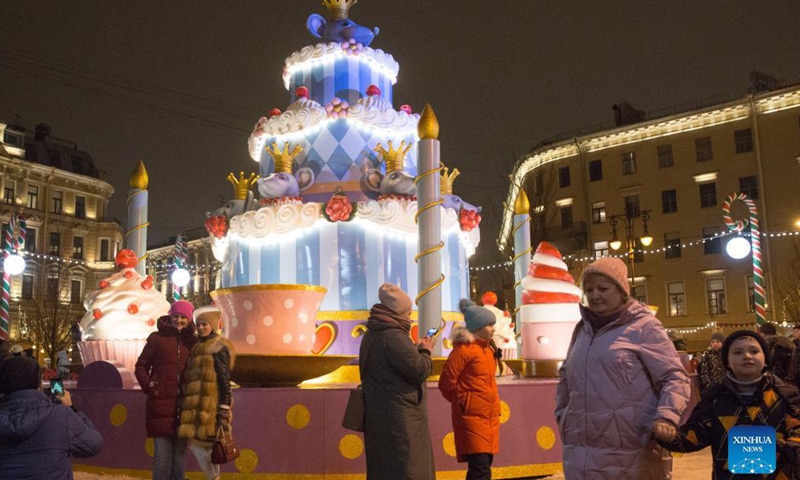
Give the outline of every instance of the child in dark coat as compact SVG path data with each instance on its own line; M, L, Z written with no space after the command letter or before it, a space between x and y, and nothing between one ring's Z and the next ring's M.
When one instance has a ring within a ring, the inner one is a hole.
M658 441L663 447L676 452L694 452L711 445L713 457L713 480L727 480L735 478L782 479L800 479L800 395L796 387L788 385L768 371L770 356L766 342L756 333L748 330L740 330L727 337L721 349L723 363L728 372L722 383L714 386L704 393L701 402L696 406L689 419L680 429L678 437L670 442ZM728 468L728 431L735 425L770 426L776 430L777 448L776 469L772 474L734 475Z

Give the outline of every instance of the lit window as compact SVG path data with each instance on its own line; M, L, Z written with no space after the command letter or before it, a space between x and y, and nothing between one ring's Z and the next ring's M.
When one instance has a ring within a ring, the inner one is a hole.
M723 278L714 278L706 280L708 306L710 315L726 314L725 289L725 283Z
M635 152L624 152L622 155L622 159L623 175L635 174L637 170L636 165L636 159Z
M6 204L13 205L15 201L15 181L6 179L4 185L4 189L3 200Z
M63 193L59 191L53 191L51 199L51 213L61 214L63 210Z
M669 310L668 314L670 317L687 316L686 305L686 301L683 282L671 282L667 284L669 303Z
M594 242L594 254L595 258L599 258L604 256L608 256L609 252L609 241L603 241L601 242Z
M27 202L26 206L30 209L37 210L38 208L38 198L39 190L38 186L29 185L28 188L27 198Z
M597 224L606 222L606 210L605 201L599 202L592 202L592 219L593 223Z
M80 236L73 236L73 240L72 259L83 259L83 252L84 238Z

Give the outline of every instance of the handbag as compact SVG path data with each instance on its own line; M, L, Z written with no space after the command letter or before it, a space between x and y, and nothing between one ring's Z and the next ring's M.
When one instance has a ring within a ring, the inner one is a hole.
M365 418L365 402L363 390L360 384L357 388L350 390L349 395L342 422L342 427L357 432L364 432Z
M232 461L239 457L240 452L237 446L237 443L232 434L232 428L228 423L223 423L218 430L216 439L212 447L211 456L211 460L213 464L224 464Z
M349 395L342 422L342 427L346 429L358 432L364 432L365 426L365 398L361 383L354 389L350 390ZM365 351L364 360L361 368L366 376L366 367L368 354L374 340L373 338Z

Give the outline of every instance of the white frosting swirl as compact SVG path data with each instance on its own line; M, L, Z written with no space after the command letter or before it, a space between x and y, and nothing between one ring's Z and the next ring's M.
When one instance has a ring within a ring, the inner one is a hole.
M289 88L292 74L298 69L313 65L315 61L320 61L324 57L347 56L340 43L333 42L329 43L322 43L304 47L299 51L292 53L285 61L285 65L283 76L285 87ZM369 62L377 64L378 68L385 70L385 73L390 77L393 84L396 83L396 79L399 72L399 65L391 55L379 49L373 49L369 47L364 47L358 55L348 56L350 58L357 58Z
M268 137L300 131L305 128L314 126L326 120L328 116L325 108L316 101L305 98L300 98L291 104L285 112L258 123L248 140L248 149L251 157L258 162Z
M382 97L376 96L369 96L358 100L355 105L351 105L348 110L348 119L361 121L372 126L394 130L405 135L405 130L411 130L416 131L419 118L419 114L408 114L403 111L397 111L392 108L391 103Z
M503 311L491 305L484 305L484 307L492 312L496 316L495 331L493 337L496 346L504 351L504 355L508 352L514 352L514 356L517 350L516 333L512 325L513 322L511 317L506 317ZM513 356L504 356L504 358L513 358Z
M242 238L262 238L268 235L287 233L297 229L311 227L321 216L321 203L306 203L304 204L287 204L276 206L266 206L256 211L249 211L234 217L230 220L230 232Z
M125 268L105 279L108 285L89 294L84 303L87 312L80 322L84 340L121 340L146 339L150 333L157 331L156 322L159 317L168 314L170 306L162 293L153 287L145 288L141 285L145 279L132 268ZM95 319L95 310L97 310L100 318Z
M224 262L226 258L231 234L244 238L262 239L269 235L289 233L298 229L311 227L322 218L321 214L322 204L313 202L303 204L297 203L265 206L256 211L249 211L234 217L230 220L229 234L221 239L212 238L212 252L217 260ZM417 233L417 227L414 218L418 208L417 201L408 199L384 199L376 201L357 202L356 219L385 228L412 234ZM459 219L455 211L448 209L441 209L441 227L443 234L459 230L462 240L466 246L466 253L468 257L472 255L480 242L480 231L477 227L469 232L460 231Z

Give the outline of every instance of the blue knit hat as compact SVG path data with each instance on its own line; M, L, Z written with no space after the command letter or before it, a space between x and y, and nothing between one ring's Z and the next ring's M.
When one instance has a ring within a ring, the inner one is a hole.
M466 327L468 331L475 332L487 325L494 325L496 322L496 317L491 311L484 307L478 306L475 303L468 299L460 299L459 308L464 316Z

